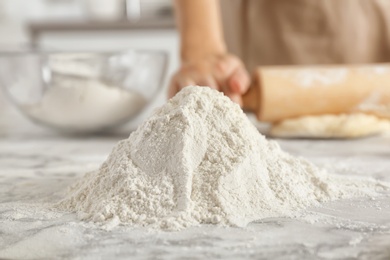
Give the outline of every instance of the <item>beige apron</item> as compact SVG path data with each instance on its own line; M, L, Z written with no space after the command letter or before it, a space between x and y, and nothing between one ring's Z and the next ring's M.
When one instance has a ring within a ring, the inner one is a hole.
M243 59L248 69L252 69L259 65L306 64L364 63L369 63L390 61L390 0L221 0L225 36L229 50Z

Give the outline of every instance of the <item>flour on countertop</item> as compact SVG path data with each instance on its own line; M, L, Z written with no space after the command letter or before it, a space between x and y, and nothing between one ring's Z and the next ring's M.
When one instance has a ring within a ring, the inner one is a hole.
M266 140L249 121L239 106L221 93L206 87L187 87L158 110L125 140L120 141L113 149L110 155L98 170L89 173L71 187L69 193L57 206L62 209L77 212L80 218L113 226L120 224L128 224L134 226L145 226L158 229L178 230L187 227L202 224L216 224L224 226L244 226L253 221L269 217L292 217L308 206L318 206L321 202L356 197L373 196L389 188L386 184L370 179L329 174L304 159L295 157L283 152L276 142Z

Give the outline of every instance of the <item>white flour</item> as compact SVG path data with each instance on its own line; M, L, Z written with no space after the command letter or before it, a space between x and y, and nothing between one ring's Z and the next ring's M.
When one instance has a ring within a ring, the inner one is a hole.
M118 143L108 158L97 171L89 173L71 188L68 195L58 206L63 209L77 212L82 219L105 223L111 227L122 223L134 226L146 226L154 228L175 230L206 223L227 226L244 226L253 221L269 217L285 216L290 217L297 215L300 210L324 201L363 196L373 196L389 187L372 179L355 178L329 174L303 159L294 157L282 151L276 142L266 140L251 123L239 107L222 94L209 88L187 87L157 111L125 140Z
M136 115L146 105L146 99L137 91L120 87L121 81L114 80L119 76L112 72L112 68L109 66L105 56L91 53L63 53L49 55L46 62L42 68L42 75L44 80L48 82L40 100L32 104L25 105L23 109L28 115L37 121L56 128L70 132L91 132L98 131L124 123ZM119 68L116 72L122 72ZM22 94L17 93L18 97Z
M272 74L281 78L285 78L293 81L297 85L303 88L324 87L333 85L341 82L345 80L348 75L348 70L341 68L325 69L315 68L311 69L307 68L305 69L301 69L297 71L296 69L284 69L282 72L277 70L268 72L272 75Z
M122 123L138 113L144 106L146 102L145 98L139 93L114 86L110 86L97 80L74 78L67 76L62 76L49 87L43 95L42 99L38 104L24 106L24 111L33 118L41 122L63 130L82 131L95 131L99 130Z

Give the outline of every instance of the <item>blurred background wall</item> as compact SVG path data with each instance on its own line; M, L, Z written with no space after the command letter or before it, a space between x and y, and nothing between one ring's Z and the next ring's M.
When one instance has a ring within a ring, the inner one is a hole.
M151 49L161 49L169 52L170 59L169 74L177 67L178 53L178 37L174 26L171 0L27 0L0 0L0 50L26 47L32 45L42 48L57 50L120 50L128 48Z

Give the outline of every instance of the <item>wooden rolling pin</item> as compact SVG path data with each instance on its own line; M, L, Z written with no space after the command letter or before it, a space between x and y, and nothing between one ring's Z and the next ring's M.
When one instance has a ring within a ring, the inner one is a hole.
M260 67L254 71L251 88L243 97L243 109L254 112L260 121L275 122L285 119L309 115L334 114L361 112L375 115L379 117L390 118L390 64L334 66L284 66Z

